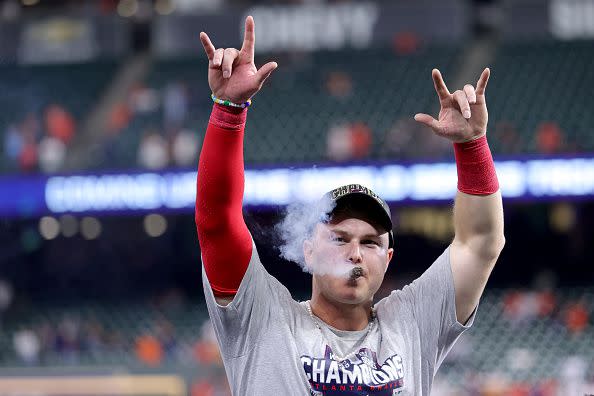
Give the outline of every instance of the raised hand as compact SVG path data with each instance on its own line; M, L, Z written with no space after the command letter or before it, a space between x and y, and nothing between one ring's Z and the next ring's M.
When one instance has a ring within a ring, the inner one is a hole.
M209 61L208 79L210 88L216 97L239 104L245 102L257 93L261 88L264 82L272 72L278 66L276 62L268 62L258 70L254 63L255 25L253 18L249 15L245 22L245 31L243 44L241 50L233 48L215 48L205 31L200 33L200 38Z
M441 108L439 113L438 120L427 114L419 113L414 116L415 120L431 128L437 135L445 137L454 142L463 142L476 139L486 134L488 115L485 98L485 92L491 71L487 67L482 73L477 83L476 89L470 84L465 85L463 90L457 90L451 95L446 85L439 70L433 68L432 73L434 85L440 101Z

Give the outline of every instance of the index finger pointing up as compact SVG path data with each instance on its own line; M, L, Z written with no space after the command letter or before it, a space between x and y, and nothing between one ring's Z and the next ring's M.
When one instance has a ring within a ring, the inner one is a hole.
M241 51L247 55L249 61L253 61L254 56L255 36L255 24L252 16L247 16L245 23L245 28L244 39Z
M437 69L433 69L432 72L432 76L434 83L435 89L437 93L440 100L441 101L445 100L445 99L449 98L450 94L450 93L445 83L439 70Z
M479 95L484 95L485 93L486 88L490 75L490 70L489 68L485 68L485 69L482 73L477 83L476 94Z

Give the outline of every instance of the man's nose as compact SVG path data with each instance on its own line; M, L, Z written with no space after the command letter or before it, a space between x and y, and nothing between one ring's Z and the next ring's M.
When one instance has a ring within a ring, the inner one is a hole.
M349 253L348 260L354 264L358 264L362 262L362 257L361 253L362 253L360 246L358 242L352 241L349 245Z

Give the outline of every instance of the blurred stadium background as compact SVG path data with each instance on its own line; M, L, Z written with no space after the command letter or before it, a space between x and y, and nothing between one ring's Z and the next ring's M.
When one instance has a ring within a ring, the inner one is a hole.
M199 252L193 220L195 167L211 105L199 32L207 30L217 47L239 46L244 16L255 15L257 66L274 59L281 65L255 100L248 119L246 217L268 269L288 286L296 298L307 298L310 279L292 264L278 260L273 229L286 203L312 198L343 181L364 182L390 201L396 221L396 253L380 296L416 278L443 250L452 237L451 208L456 183L451 145L413 122L414 112L438 112L429 70L439 67L451 89L476 80L485 64L493 70L487 94L490 117L488 136L496 160L504 197L507 243L482 300L474 328L463 336L436 377L433 395L581 395L594 392L594 76L594 0L417 1L216 0L2 0L0 10L0 395L109 395L200 396L229 394L202 296Z

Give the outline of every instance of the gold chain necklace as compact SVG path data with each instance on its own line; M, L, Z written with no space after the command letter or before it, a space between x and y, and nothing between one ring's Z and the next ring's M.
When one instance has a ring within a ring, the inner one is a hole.
M336 354L337 349L332 346L331 343L325 335L319 322L316 317L313 313L311 307L309 299L306 303L306 308L310 317L320 332L323 339L330 348L332 348L333 359L340 363L350 358L355 356L358 351L354 351L342 357ZM372 307L371 316L372 319L368 325L367 330L364 337L361 342L361 346L365 342L370 333L374 326L376 319L376 315L375 308Z

